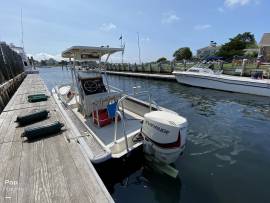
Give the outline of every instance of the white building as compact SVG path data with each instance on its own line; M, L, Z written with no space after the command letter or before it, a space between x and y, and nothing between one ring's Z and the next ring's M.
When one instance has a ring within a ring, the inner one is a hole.
M197 57L201 59L204 59L210 56L215 56L215 54L219 51L220 47L221 46L217 46L217 43L213 41L211 41L209 45L209 46L202 48L197 50Z
M265 62L270 63L270 33L264 33L264 34L259 44L259 54L262 58L262 62Z

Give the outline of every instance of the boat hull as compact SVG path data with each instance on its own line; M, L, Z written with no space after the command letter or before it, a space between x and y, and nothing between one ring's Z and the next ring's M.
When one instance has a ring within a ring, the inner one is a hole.
M265 80L256 82L256 80L254 79L244 80L239 77L233 76L215 76L204 75L194 74L190 74L178 72L179 73L174 73L176 77L177 82L188 85L193 86L206 88L233 92L250 94L270 97L270 83Z

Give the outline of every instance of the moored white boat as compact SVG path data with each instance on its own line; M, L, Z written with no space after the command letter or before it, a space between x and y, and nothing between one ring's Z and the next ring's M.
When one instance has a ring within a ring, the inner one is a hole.
M186 71L174 71L173 73L179 83L188 85L193 86L213 89L233 92L250 94L262 96L270 96L270 79L262 79L262 75L257 76L257 78L252 78L237 76L233 76L225 75L220 72L215 72L209 68L200 64L191 68Z
M133 95L128 95L122 91L109 85L105 70L104 78L101 74L101 62L97 71L86 73L76 71L75 67L75 63L73 63L72 73L73 83L54 87L52 93L55 100L74 133L77 140L81 147L93 163L100 163L112 158L119 158L129 153L138 147L143 146L145 153L153 157L154 162L165 164L169 164L174 162L184 150L187 136L187 120L175 112L169 110L158 106L152 99L151 94L147 91L141 91L136 87ZM123 50L120 48L98 47L74 46L63 52L62 55L65 58L72 58L76 61L81 60L95 60L100 61L102 56L108 55L106 62L111 54ZM147 95L150 101L146 102L134 97L142 94ZM103 70L107 66L103 64ZM85 133L89 135L85 137ZM103 83L103 78L106 83Z
M11 43L10 48L13 50L18 53L21 57L24 68L25 73L28 74L38 74L39 72L39 70L35 67L34 66L34 62L32 57L30 61L26 54L23 47L18 47L12 44Z

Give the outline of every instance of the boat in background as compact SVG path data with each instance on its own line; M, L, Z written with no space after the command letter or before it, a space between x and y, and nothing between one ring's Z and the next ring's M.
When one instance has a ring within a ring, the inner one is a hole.
M199 63L201 64L197 64L186 71L174 71L173 74L175 75L177 82L187 85L205 88L234 92L250 94L270 97L270 79L263 79L263 71L257 71L251 78L239 76L231 76L223 74L222 75L222 71L216 71L216 72L211 69L209 64L205 64Z
M22 59L22 61L24 68L26 74L38 74L39 72L39 70L34 66L34 62L32 57L29 61L29 59L26 54L23 47L19 47L12 44L10 44L9 47L14 51L20 55Z
M106 73L106 64L110 55L116 52L123 51L122 48L99 47L77 46L73 46L62 53L63 58L73 59L73 66L71 69L73 83L57 86L52 91L53 97L60 108L63 115L73 130L77 140L90 160L94 163L100 163L112 158L120 158L130 153L135 149L142 146L146 154L151 157L154 162L163 165L168 165L176 161L180 154L184 152L187 135L187 120L183 117L172 111L158 106L153 100L151 94L147 91L140 91L140 87L134 87L134 91L133 95L129 95L118 89L109 85ZM89 69L94 70L88 73L81 72L75 68L76 62L82 60L96 61L100 62ZM148 101L146 102L134 97L140 95L144 95L148 97ZM107 55L106 61L101 63L101 56ZM86 138L85 133L91 135ZM106 84L104 84L103 79L105 80ZM104 76L101 75L104 71Z

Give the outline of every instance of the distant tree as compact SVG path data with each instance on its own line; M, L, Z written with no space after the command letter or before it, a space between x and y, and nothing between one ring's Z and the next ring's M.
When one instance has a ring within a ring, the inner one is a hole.
M256 47L256 41L253 33L252 35L250 32L245 32L242 34L238 34L235 38L235 39L239 39L240 40L244 43L246 47L244 48L251 48Z
M62 60L58 62L58 64L63 66L68 64L67 63L65 60Z
M230 59L234 57L232 56L242 56L244 55L245 43L243 43L243 41L237 38L232 38L234 39L230 39L230 41L221 46L220 50L217 53L217 55L223 57L225 59Z
M58 63L55 59L51 58L50 57L47 61L47 64L50 65L54 65Z
M177 61L185 59L189 59L192 58L192 53L189 47L182 47L184 48L180 48L174 52L173 56L175 59Z
M252 58L257 58L258 56L258 52L254 51L253 51L251 55Z
M249 58L257 58L258 56L258 52L256 51L251 51L253 52L249 52L245 53L245 57L246 56Z
M221 46L220 50L217 53L217 55L222 57L225 59L232 59L234 55L235 56L243 56L245 53L244 49L255 47L257 46L256 43L256 41L254 35L249 32L246 32L242 34L239 34L233 38L230 39L229 42L228 42Z
M168 61L166 57L162 57L158 59L157 62L158 63L163 63L167 61Z
M47 62L45 60L41 60L41 63L40 61L41 66L47 66Z

